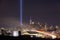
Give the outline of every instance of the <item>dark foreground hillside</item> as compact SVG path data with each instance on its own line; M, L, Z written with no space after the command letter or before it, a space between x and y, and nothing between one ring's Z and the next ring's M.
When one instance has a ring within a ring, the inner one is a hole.
M9 36L0 36L0 40L60 40L60 39L51 39L47 38L49 39L42 38L38 38L34 37L32 38L29 36L21 36L17 37Z

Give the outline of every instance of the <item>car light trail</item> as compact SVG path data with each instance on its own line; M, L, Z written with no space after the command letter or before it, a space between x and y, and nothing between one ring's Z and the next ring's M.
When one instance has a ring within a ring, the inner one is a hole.
M56 35L50 34L51 33L41 31L37 31L37 32L47 35L52 37L52 39L55 39L56 37Z

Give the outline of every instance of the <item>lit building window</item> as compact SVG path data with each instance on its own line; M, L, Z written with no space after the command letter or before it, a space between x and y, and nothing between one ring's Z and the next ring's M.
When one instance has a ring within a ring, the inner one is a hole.
M13 35L14 37L18 37L19 35L18 31L13 31Z

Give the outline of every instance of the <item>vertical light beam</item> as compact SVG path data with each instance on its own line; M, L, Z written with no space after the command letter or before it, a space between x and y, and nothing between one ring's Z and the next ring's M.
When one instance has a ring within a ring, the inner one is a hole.
M20 26L22 26L22 0L20 0Z

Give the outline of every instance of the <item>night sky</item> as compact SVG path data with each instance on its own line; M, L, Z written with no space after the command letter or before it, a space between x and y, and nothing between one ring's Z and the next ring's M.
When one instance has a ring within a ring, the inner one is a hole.
M20 17L19 12L19 0L0 0L0 27L14 27L19 26L19 15Z
M45 22L51 25L59 25L60 27L60 1L58 0L23 0L23 18L24 20L22 21L28 21L30 16L32 16L32 17L35 21L39 21L45 23Z
M28 22L29 24L29 19L31 15L32 19L37 20L35 21L39 21L45 23L45 22L52 25L59 25L60 27L60 1L58 0L23 0L23 5L22 10L23 8L22 12L23 10L23 22ZM10 27L20 26L18 25L20 25L20 21L19 18L20 20L20 15L19 10L20 12L19 7L19 0L0 0L0 27L5 27L1 25L6 25Z

